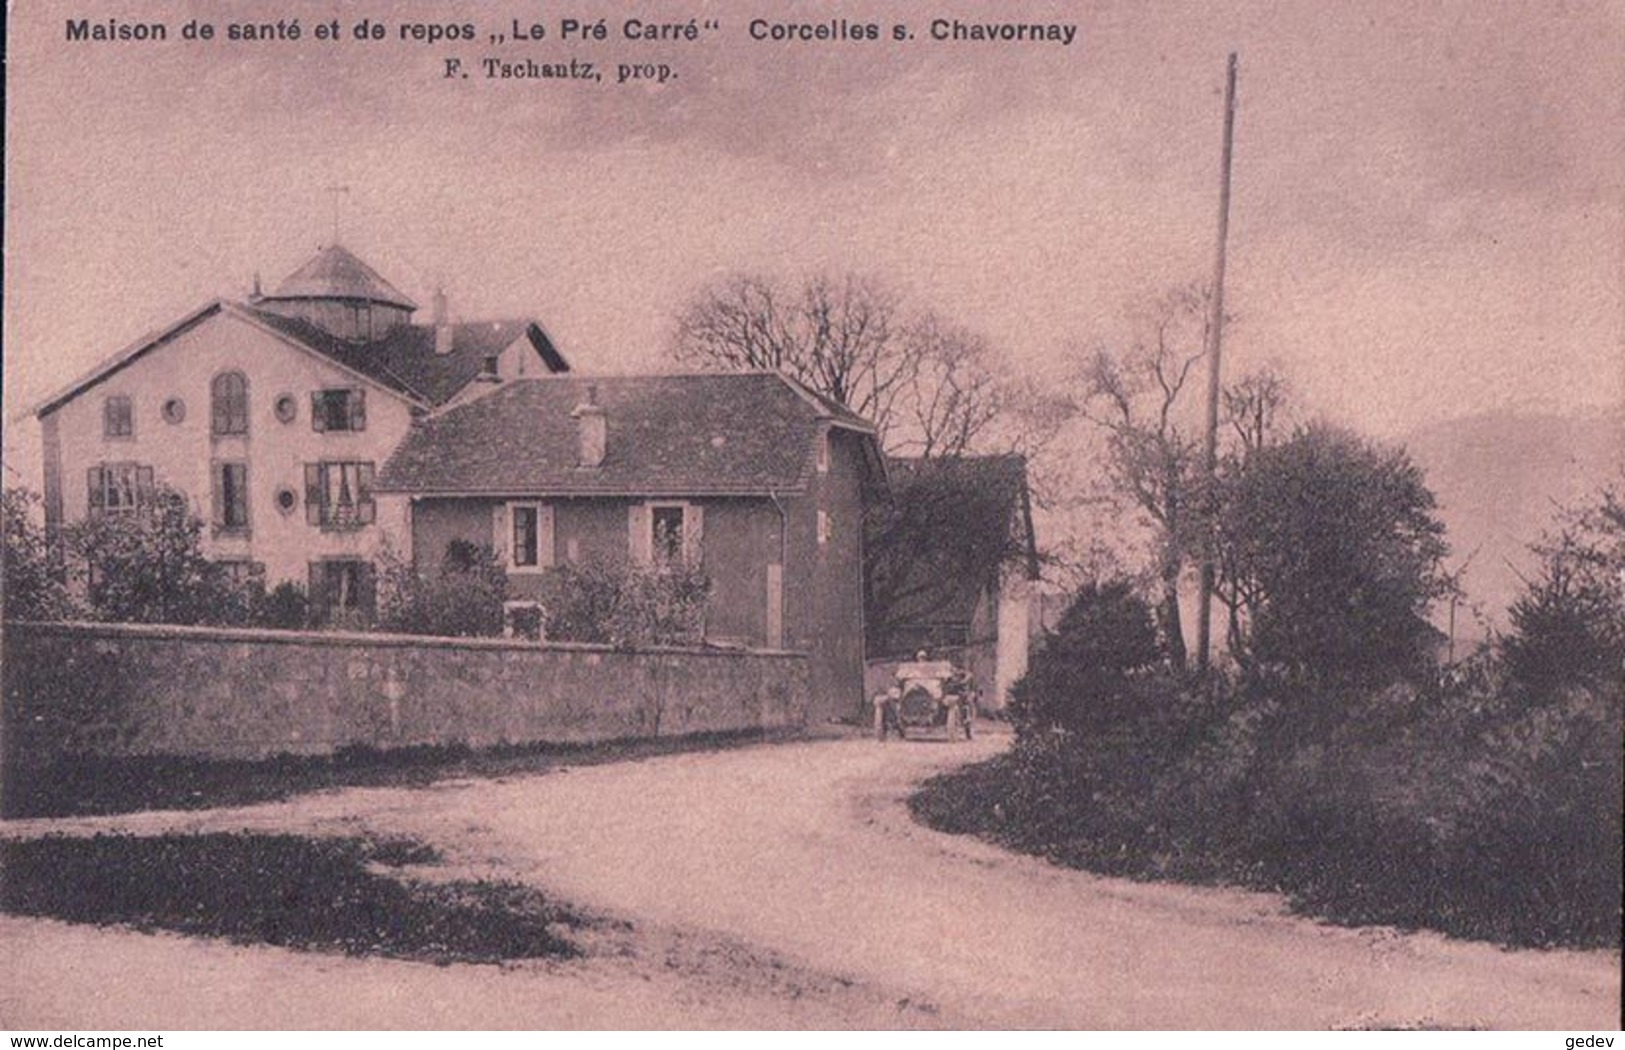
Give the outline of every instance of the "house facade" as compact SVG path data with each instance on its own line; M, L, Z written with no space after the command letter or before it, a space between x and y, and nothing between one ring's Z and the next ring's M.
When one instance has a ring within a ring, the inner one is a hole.
M710 641L809 653L813 695L827 717L851 714L862 702L864 647L862 585L864 505L886 481L874 433L869 423L776 373L755 373L593 378L558 376L502 381L475 398L419 420L383 469L375 485L381 495L404 498L412 556L420 571L432 571L454 540L492 547L508 571L510 594L517 599L541 596L548 571L560 565L592 561L654 564L677 558L698 566L712 582L704 629Z
M365 615L372 601L374 562L388 535L405 535L404 503L373 491L377 470L410 431L413 419L459 398L469 387L510 375L562 372L569 366L534 321L450 324L439 301L430 325L412 324L413 303L341 246L324 249L268 295L209 302L157 333L142 338L38 406L44 453L43 495L48 529L89 517L125 513L158 484L186 493L206 528L208 554L268 583L295 580L320 599L318 613Z

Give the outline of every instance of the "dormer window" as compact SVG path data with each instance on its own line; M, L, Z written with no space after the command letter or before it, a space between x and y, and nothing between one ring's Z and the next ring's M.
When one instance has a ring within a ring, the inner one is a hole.
M131 400L128 396L114 396L106 399L104 403L104 438L133 438L133 412Z
M246 378L242 373L233 371L220 374L213 381L211 389L212 413L212 433L217 436L232 435L245 435L248 431L248 386Z
M365 390L361 388L331 388L312 393L311 417L312 429L319 432L338 431L360 431L366 428Z

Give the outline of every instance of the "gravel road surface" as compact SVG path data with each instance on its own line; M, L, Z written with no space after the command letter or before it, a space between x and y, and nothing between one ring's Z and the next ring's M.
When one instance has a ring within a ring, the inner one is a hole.
M620 921L593 935L589 960L495 967L360 960L0 916L0 1028L160 1028L917 1027L1168 1028L1486 1027L1590 1030L1618 1025L1619 953L1516 951L1381 928L1344 929L1289 915L1273 895L1095 877L914 825L902 800L922 778L1004 747L1005 738L985 735L972 742L827 740L682 755L501 780L448 782L421 789L346 790L237 810L4 824L0 834L232 830L410 834L436 845L450 861L444 874L493 876L532 882L556 897Z

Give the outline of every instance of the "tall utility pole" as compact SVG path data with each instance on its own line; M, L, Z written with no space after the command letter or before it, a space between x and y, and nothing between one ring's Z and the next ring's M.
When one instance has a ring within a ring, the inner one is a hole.
M1204 433L1204 469L1209 486L1208 509L1212 509L1212 484L1216 480L1218 419L1221 384L1221 342L1224 313L1223 300L1230 199L1237 70L1237 55L1233 51L1228 57L1224 116L1216 259L1206 334L1209 366L1206 427ZM1205 532L1201 548L1197 634L1198 673L1205 675L1210 667L1211 606L1215 582L1213 536L1209 527Z

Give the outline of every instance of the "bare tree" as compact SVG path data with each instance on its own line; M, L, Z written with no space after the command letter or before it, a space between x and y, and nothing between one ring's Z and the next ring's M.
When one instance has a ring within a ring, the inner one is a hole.
M1224 417L1240 443L1242 455L1255 451L1269 443L1274 436L1279 419L1290 399L1286 380L1272 367L1267 366L1244 376L1237 382L1225 388L1222 394Z
M895 426L895 451L929 459L956 456L984 447L1011 405L1011 389L988 367L992 355L983 337L928 313L913 321L904 333L904 353L910 364L910 376L893 414L899 417Z
M781 371L874 422L888 453L929 458L952 457L983 450L994 437L1006 404L1006 389L992 363L992 353L982 336L929 312L908 312L901 299L870 278L851 274L837 280L815 275L794 288L761 275L737 275L701 290L679 316L672 344L673 357L684 364L716 369L771 369Z
M1181 419L1181 399L1205 353L1202 327L1207 298L1198 286L1176 289L1157 300L1141 321L1139 335L1123 350L1098 349L1087 358L1078 376L1077 413L1106 436L1108 478L1114 490L1147 516L1155 529L1156 573L1159 586L1158 623L1173 664L1183 671L1187 655L1181 624L1180 583L1200 511L1199 476L1201 465L1200 428Z

